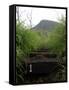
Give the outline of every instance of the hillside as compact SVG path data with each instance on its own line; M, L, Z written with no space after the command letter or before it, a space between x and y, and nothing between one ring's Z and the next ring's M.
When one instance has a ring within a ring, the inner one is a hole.
M47 20L43 20L41 21L34 27L33 28L33 29L38 30L48 30L49 31L53 29L58 23L54 21Z

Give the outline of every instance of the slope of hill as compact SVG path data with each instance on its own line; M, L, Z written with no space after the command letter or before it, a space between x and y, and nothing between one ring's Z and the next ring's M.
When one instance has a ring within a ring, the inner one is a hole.
M33 28L33 29L38 30L48 30L49 31L53 29L58 23L58 22L47 20L43 20L41 21L34 27Z

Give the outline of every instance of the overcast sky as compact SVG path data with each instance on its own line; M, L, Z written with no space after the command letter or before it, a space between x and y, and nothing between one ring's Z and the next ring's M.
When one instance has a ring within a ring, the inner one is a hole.
M58 23L58 18L59 18L63 15L65 18L66 13L65 9L57 9L43 8L38 8L24 7L19 7L19 15L21 20L24 21L25 21L26 24L29 25L29 20L32 16L32 26L34 26L38 24L41 20L48 20L57 21Z

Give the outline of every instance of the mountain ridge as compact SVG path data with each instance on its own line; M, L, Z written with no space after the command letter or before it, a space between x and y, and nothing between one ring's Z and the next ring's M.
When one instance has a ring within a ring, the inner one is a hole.
M42 20L34 27L33 28L33 29L38 30L51 30L55 28L55 27L58 23L59 22L48 20Z

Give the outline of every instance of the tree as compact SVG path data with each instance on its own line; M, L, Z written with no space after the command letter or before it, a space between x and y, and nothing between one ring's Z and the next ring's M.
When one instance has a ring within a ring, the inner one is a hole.
M16 7L16 9L17 21L19 21L19 7Z

